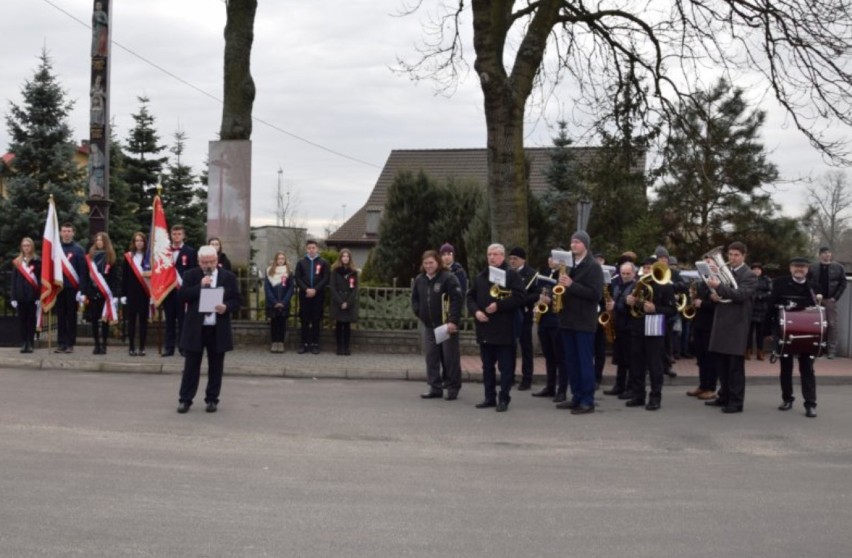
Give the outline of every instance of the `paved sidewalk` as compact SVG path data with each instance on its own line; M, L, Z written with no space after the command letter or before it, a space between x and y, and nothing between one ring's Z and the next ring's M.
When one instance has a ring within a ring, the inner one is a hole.
M262 347L239 347L225 357L225 373L232 375L259 376L277 376L290 378L387 379L425 381L425 364L420 354L389 354L367 353L339 356L329 351L318 355L294 353L272 354ZM17 348L0 348L0 368L68 369L73 370L159 374L181 374L184 359L177 355L165 359L150 351L145 357L129 357L123 347L111 346L107 355L92 355L90 346L80 345L73 354L56 354L45 348L30 354L21 354ZM852 383L852 363L849 358L821 359L815 364L819 383L844 384ZM764 361L746 360L746 372L749 383L777 382L778 365ZM697 366L694 358L676 361L674 368L678 375L675 379L666 378L666 384L691 386L697 383ZM481 365L478 356L462 356L463 381L481 381ZM545 367L543 357L535 359L535 383L543 383ZM611 384L616 370L608 357L604 373L604 387ZM517 367L518 376L520 372L520 361Z

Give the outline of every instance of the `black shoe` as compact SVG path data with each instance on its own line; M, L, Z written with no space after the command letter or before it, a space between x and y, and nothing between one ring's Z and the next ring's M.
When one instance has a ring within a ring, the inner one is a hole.
M160 355L163 357L170 357L174 356L174 349L167 349Z
M297 350L297 353L300 354L304 354L307 350L307 346L304 344L300 344Z
M649 411L655 411L660 409L661 405L659 401L650 401L645 405L645 409Z
M571 415L578 415L594 413L595 409L593 405L584 405L580 404L571 409Z
M814 418L818 415L817 414L814 407L806 407L805 410L805 416L809 418Z
M320 350L318 344L313 344L311 347L311 353L315 355L319 354L320 352Z
M207 404L205 410L208 413L213 413L217 412L217 403L215 402L207 402Z
M181 357L185 357L186 355L184 350L183 349L179 349L179 353Z
M635 407L644 406L645 404L645 399L635 398L630 400L626 401L625 405L628 407Z
M26 343L21 346L20 353L26 353L27 351L27 345Z
M618 395L618 399L621 400L628 400L635 399L634 393L632 391L626 390L622 392L622 393Z
M604 390L602 393L605 395L612 395L616 396L622 394L624 391L624 389L617 386L613 386L612 388L608 390Z
M135 349L131 349L128 351L128 355L132 357L138 356L136 355L138 354L137 351Z
M496 408L496 412L506 412L508 409L508 403L502 401L497 404Z
M572 399L568 400L566 395L566 399L559 403L554 406L558 409L567 409L572 410L579 406L579 403Z
M435 390L431 390L428 392L424 393L420 395L421 399L438 399L442 397L442 391Z
M181 401L178 406L177 408L177 412L181 414L184 414L188 412L190 408L191 404L191 402Z
M667 369L664 373L667 377L671 378L675 378L677 377L677 373L671 369Z
M495 401L491 400L484 400L474 406L476 407L474 408L481 409L495 407L497 405Z
M793 407L793 402L791 401L783 401L781 405L778 406L778 410L785 411L791 410Z
M531 380L525 379L520 382L520 383L518 387L518 391L526 391L530 389L531 387Z
M707 406L722 407L726 407L727 403L718 398L710 400L708 400L703 403Z
M146 356L146 353L144 349L140 349L137 353L137 356L142 357Z
M67 349L63 346L59 346L61 347L57 347L54 351L54 353L65 353Z
M556 393L552 390L547 388L545 388L541 390L530 394L534 397L554 397Z
M741 406L724 406L726 407L722 407L721 411L726 414L739 413L743 412L743 407Z
M451 392L449 391L445 394L444 399L448 401L453 401L457 399L458 397L458 392Z
M567 395L564 393L558 393L552 398L553 403L561 403L567 400Z

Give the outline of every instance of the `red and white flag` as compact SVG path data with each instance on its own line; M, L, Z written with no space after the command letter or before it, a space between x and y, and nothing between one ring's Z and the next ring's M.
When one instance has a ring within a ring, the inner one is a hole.
M48 212L43 237L41 258L42 262L41 273L41 287L40 296L42 311L46 313L50 311L55 303L56 298L63 287L63 262L65 256L61 246L61 238L59 232L58 222L54 200L51 195L49 202Z
M173 261L171 245L166 219L160 196L156 195L153 202L153 209L150 239L151 283L151 298L154 305L159 306L167 295L177 286L177 272Z

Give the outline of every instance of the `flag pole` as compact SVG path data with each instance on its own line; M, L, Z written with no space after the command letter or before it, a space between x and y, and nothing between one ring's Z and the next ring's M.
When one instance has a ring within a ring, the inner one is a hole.
M158 354L163 355L163 338L164 334L163 330L164 326L163 319L163 312L161 304L157 304L156 309L158 327L157 328L157 336ZM149 253L153 251L153 233L155 229L155 210L153 202L152 203L151 241L148 244ZM161 178L158 175L158 180L156 186L156 193L155 198L161 196L162 188ZM152 263L152 269L153 267L153 252L149 258Z

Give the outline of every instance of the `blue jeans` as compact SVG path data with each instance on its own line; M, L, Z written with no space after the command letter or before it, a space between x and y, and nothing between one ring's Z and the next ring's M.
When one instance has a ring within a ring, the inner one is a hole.
M509 345L496 345L485 343L480 343L480 354L482 362L483 380L486 401L492 402L497 401L496 382L496 373L495 366L499 368L500 374L500 386L499 401L508 403L511 399L509 393L514 381L516 354L515 346Z
M578 404L592 406L594 402L595 382L594 355L594 348L595 332L584 332L566 329L560 329L564 350L565 363L568 374L572 395L572 401Z

